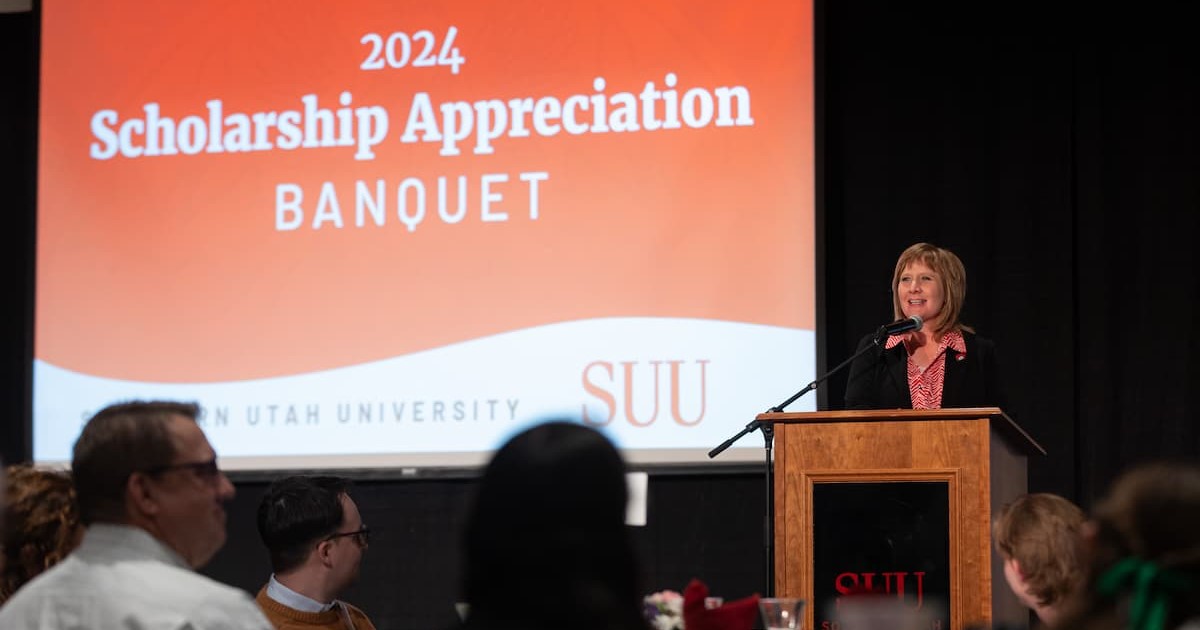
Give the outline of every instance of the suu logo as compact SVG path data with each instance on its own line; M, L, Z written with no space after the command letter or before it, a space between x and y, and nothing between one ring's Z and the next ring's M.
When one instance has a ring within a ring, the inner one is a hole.
M915 608L920 609L923 604L924 596L924 579L927 572L921 571L914 572L871 572L861 573L847 572L839 574L835 579L835 591L842 596L866 593L874 593L893 594L901 599L905 599L907 586L908 595L915 595ZM912 582L905 585L910 577Z
M707 393L707 366L711 360L703 359L690 362L679 360L620 361L593 361L584 368L581 375L583 388L586 393L596 398L607 411L598 413L595 406L582 405L582 416L585 423L595 426L608 425L621 413L625 422L637 427L646 427L656 423L663 408L663 396L667 396L671 419L681 426L695 426L702 421L706 413ZM666 391L661 386L664 372L667 378ZM685 417L682 410L685 405L692 417Z

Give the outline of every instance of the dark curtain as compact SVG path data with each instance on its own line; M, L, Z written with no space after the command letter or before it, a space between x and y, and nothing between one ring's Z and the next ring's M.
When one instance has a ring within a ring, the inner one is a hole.
M982 16L966 5L957 13L937 4L826 2L825 183L828 250L825 282L840 289L840 299L827 299L829 362L851 351L860 337L893 317L889 283L897 255L912 242L929 241L957 252L969 271L964 321L997 342L1011 415L1052 453L1031 463L1032 488L1074 495L1076 373L1074 369L1076 332L1072 168L1073 84L1072 52L1061 24L1030 24L1026 17L1005 12ZM844 377L829 387L829 405L840 407Z
M895 258L907 245L924 239L957 251L969 270L966 321L997 342L1010 400L1009 412L1047 448L1049 456L1031 461L1031 489L1056 492L1088 504L1120 470L1137 461L1163 457L1200 458L1197 406L1188 395L1200 382L1196 358L1200 336L1196 247L1200 158L1197 154L1197 39L1181 33L1182 18L1150 10L1076 13L1072 7L993 6L885 3L838 0L825 3L824 184L826 256L826 364L832 365L852 351L859 337L892 317L888 284ZM836 379L826 391L828 406L839 408L845 379Z
M1157 458L1200 460L1200 361L1200 256L1196 243L1200 228L1200 82L1196 80L1200 45L1182 8L1151 3L1132 12L1107 7L1082 30L1077 66L1074 183L1077 189L1075 283L1077 310L1075 368L1080 386L1076 399L1078 484L1084 497L1101 493L1117 472L1131 464Z
M36 74L35 22L32 13L0 13L0 165L0 297L0 399L0 458L7 462L21 461L29 456L29 434L27 430L32 349L32 285L35 172Z

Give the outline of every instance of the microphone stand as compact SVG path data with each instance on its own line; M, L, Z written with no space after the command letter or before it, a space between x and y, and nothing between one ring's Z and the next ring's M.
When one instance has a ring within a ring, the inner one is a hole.
M760 420L756 418L751 421L738 433L707 453L708 458L714 458L727 449L744 436L756 430L760 430L764 439L765 456L764 461L764 472L766 496L766 507L764 523L764 550L766 573L766 597L774 596L774 504L773 481L773 460L772 453L775 422L770 420ZM766 413L778 413L800 397L817 388L826 380L843 369L868 351L879 347L887 335L886 326L878 328L871 344L865 345L850 357L801 389L781 403L768 409Z

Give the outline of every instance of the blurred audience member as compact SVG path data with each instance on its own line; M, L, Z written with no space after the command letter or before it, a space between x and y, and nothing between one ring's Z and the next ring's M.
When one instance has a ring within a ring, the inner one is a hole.
M4 562L0 578L0 603L6 601L18 588L62 559L78 545L84 529L79 520L71 477L65 472L38 469L28 465L14 465L7 468L4 477L5 498L4 521L9 525L2 539Z
M624 522L627 498L624 464L616 449L598 432L577 424L556 421L529 429L512 438L498 451L486 469L468 519L466 538L465 594L470 607L464 627L473 630L645 630L635 558Z
M106 407L88 421L74 447L73 470L80 519L89 527L79 548L16 592L0 610L0 629L74 630L80 628L187 628L191 630L265 630L271 627L247 593L197 574L195 569L207 563L226 540L224 503L234 496L234 488L217 467L216 456L196 421L197 405L167 402L133 402Z
M1058 617L1063 602L1077 586L1081 578L1080 547L1084 514L1077 506L1064 498L1051 494L1026 494L1004 507L993 526L994 543L1004 562L1004 575L1011 590L1023 604L1033 610L1044 624L1052 625Z
M357 579L363 555L368 545L369 532L354 501L348 494L348 480L336 477L313 477L293 476L273 482L259 505L257 517L258 531L269 552L274 573L256 597L256 602L277 630L295 630L310 628L373 630L374 625L361 610L338 600L338 596Z
M1183 628L1200 628L1200 466L1181 464L1156 464L1132 470L1119 478L1084 528L1085 573L1083 586L1076 597L1068 603L1056 628L1075 630L1171 630Z

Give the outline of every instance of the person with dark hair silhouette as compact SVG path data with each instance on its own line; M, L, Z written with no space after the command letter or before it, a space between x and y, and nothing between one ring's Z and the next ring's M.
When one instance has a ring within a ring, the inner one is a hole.
M1075 598L1067 603L1061 619L1054 627L1069 630L1167 630L1200 628L1200 467L1192 464L1155 464L1134 469L1120 477L1084 527L1084 584Z
M257 524L260 537L269 551L273 573L256 597L256 602L277 630L307 629L374 630L374 625L360 609L338 599L342 592L357 580L363 556L368 546L370 530L364 523L356 503L349 495L349 479L331 476L292 476L275 481L261 500L257 514Z
M465 594L470 609L463 627L472 630L647 630L642 614L635 559L624 521L627 499L624 462L612 444L595 430L568 422L549 422L524 431L507 442L488 464L469 515L466 536Z

